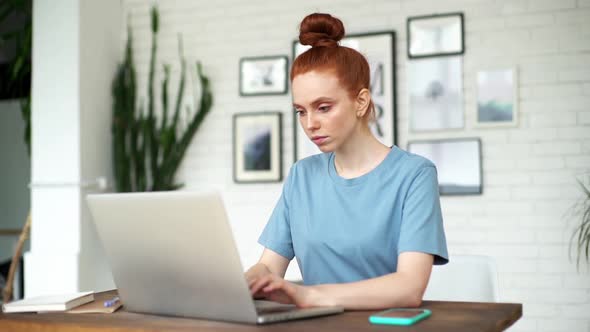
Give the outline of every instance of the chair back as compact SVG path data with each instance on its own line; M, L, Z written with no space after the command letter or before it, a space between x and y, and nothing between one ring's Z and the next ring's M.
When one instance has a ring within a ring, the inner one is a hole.
M454 301L487 302L499 302L498 277L495 261L491 257L476 255L453 255L450 260L446 265L437 265L433 267L429 283L423 298L425 300Z

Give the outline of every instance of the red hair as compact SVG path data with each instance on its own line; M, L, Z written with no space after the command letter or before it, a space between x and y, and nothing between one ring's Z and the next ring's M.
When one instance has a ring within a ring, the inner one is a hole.
M368 62L364 56L352 48L341 46L337 43L345 36L345 30L341 20L328 14L316 13L307 16L301 21L299 40L302 45L309 45L313 46L295 59L291 68L290 77L291 82L298 75L313 71L331 71L336 75L342 87L346 89L350 97L354 100L362 88L370 89L370 70ZM372 100L365 115L369 115L374 109Z

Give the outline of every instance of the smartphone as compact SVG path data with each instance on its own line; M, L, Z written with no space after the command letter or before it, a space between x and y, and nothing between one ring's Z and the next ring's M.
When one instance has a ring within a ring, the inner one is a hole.
M431 311L427 309L415 309L395 308L379 312L370 316L368 321L373 324L397 325L401 325L406 326L415 324L415 323L428 317L431 315Z

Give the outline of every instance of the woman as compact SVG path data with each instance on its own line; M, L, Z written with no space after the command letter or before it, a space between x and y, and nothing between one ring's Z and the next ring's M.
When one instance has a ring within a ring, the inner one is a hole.
M349 309L373 309L391 307L414 307L420 305L433 264L443 264L449 261L442 222L435 166L426 159L380 143L370 131L369 124L374 108L369 90L370 72L366 59L355 50L337 45L345 33L342 21L328 14L311 14L302 20L299 37L301 44L313 46L294 61L291 71L293 104L305 133L323 153L299 161L292 166L281 196L259 240L265 249L259 261L245 273L253 296L304 307L337 305ZM283 280L289 262L296 256L303 276L304 286Z

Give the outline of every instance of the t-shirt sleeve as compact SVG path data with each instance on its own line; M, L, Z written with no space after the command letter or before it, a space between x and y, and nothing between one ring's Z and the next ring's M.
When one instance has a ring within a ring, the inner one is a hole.
M434 255L434 264L439 265L448 263L448 255L441 210L438 188L437 174L435 166L425 166L417 173L410 186L404 202L402 214L402 220L398 250L398 255L403 252L422 252Z
M294 251L292 241L289 215L289 204L290 192L295 171L295 164L291 169L283 187L282 193L272 213L270 218L258 240L259 243L266 248L271 250L290 260L294 258Z

